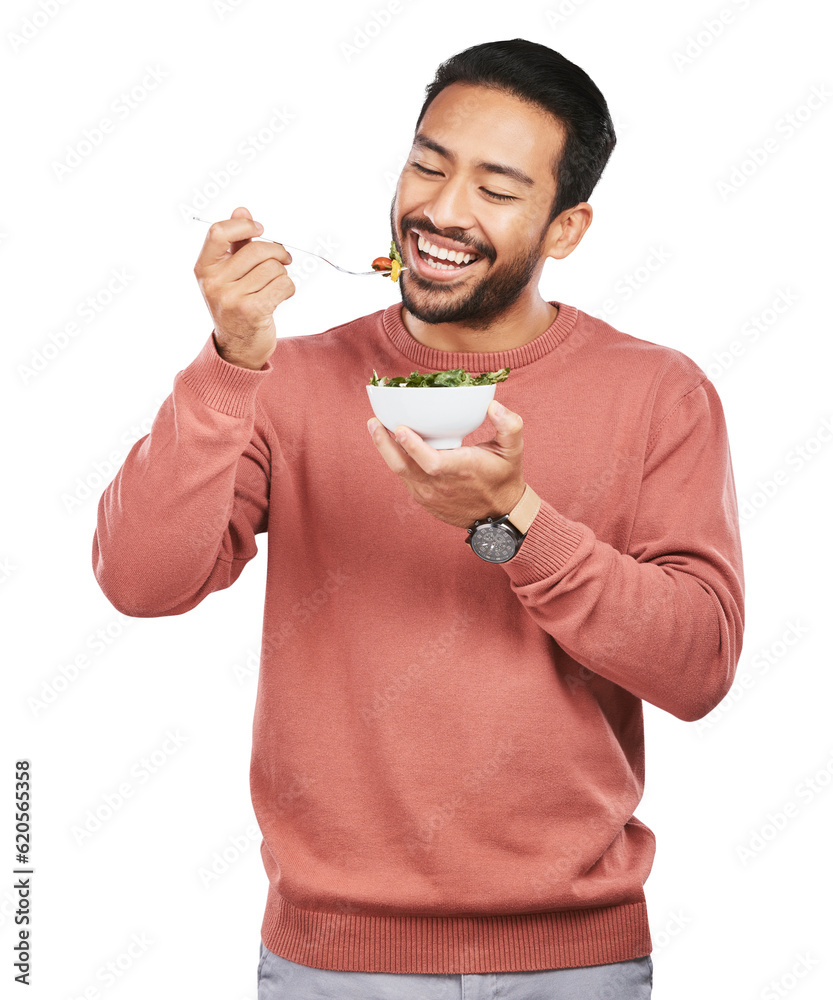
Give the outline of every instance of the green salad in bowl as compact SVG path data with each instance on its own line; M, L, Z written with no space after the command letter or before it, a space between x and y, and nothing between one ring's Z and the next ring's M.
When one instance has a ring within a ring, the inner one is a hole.
M460 447L464 436L478 428L486 417L488 406L494 396L497 383L505 381L510 372L509 368L473 376L462 368L426 373L414 371L408 376L380 377L374 368L372 377L366 388L374 414L385 427L392 432L400 425L409 426L431 446L438 449ZM418 388L421 392L415 393L400 390ZM459 393L447 392L447 388L459 388Z
M504 368L494 372L487 372L474 377L461 368L423 374L417 371L412 371L408 377L399 376L390 378L379 377L374 368L372 378L368 384L374 386L433 387L450 387L490 385L505 380L510 372L510 368Z

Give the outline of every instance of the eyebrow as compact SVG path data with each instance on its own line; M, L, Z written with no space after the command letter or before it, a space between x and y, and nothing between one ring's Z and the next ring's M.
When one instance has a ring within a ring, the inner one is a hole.
M475 164L475 168L506 176L515 180L527 186L534 186L535 181L519 168L503 164L482 161ZM421 132L416 134L413 145L430 149L452 162L456 159L456 154Z

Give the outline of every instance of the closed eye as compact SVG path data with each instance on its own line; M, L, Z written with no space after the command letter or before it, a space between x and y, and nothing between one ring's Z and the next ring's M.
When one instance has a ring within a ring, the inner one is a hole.
M496 193L483 188L484 193L497 200L507 202L515 200L517 199L513 196ZM411 165L413 166L424 175L441 176L441 172L431 170L414 161L411 161Z
M500 194L483 189L486 194L496 199L503 201L511 201L516 200L514 196L511 196Z
M436 175L440 175L440 172L430 170L422 165L416 162L411 161L411 165L413 166L421 172L425 174Z

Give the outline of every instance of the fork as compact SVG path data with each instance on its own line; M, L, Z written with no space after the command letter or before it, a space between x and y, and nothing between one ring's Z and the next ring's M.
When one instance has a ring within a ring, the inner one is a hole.
M277 243L289 249L294 250L312 255L324 261L343 273L360 276L365 275L374 275L381 274L388 277L390 270L372 270L368 272L354 272L343 268L324 257L316 253L273 240L261 236L256 238L264 241ZM193 215L191 219L211 225L211 221ZM400 271L408 270L408 267L401 267Z

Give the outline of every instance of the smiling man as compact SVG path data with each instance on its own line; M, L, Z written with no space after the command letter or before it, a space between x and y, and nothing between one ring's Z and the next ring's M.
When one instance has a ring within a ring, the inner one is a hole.
M587 73L544 45L518 39L476 45L442 63L428 91L390 211L392 234L407 268L400 277L402 302L312 336L277 336L273 313L294 291L286 248L255 239L263 230L244 207L211 227L194 270L215 326L195 360L173 378L173 391L100 500L92 566L103 591L122 613L137 616L181 615L236 580L268 532L268 568L251 768L251 789L269 885L261 931L258 999L315 998L643 1000L652 994L651 940L644 888L654 859L655 835L635 814L644 788L643 700L689 722L712 711L732 685L743 640L744 593L736 497L722 403L704 372L684 354L620 331L568 303L544 300L537 290L543 264L573 252L593 219L588 200L616 143L607 105ZM457 449L434 450L407 426L391 432L370 415L365 386L374 368L386 376L463 367L474 374L510 368L484 424Z
M462 82L434 86L423 108L408 163L402 173L392 207L391 222L397 246L411 270L402 275L403 322L419 342L445 350L483 351L521 346L552 324L558 311L538 294L538 280L547 256L566 256L576 245L593 217L588 204L576 204L553 219L551 210L556 204L555 170L564 147L565 130L560 121L537 105L504 89ZM605 138L609 152L614 145L612 124Z

